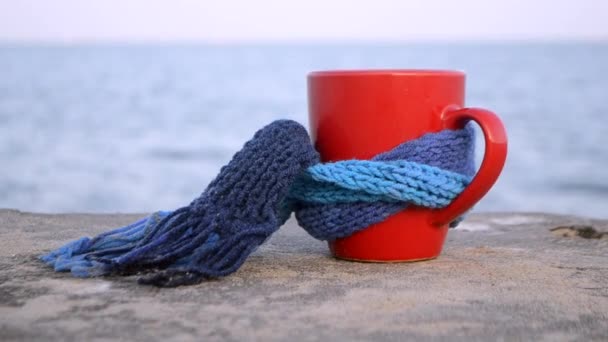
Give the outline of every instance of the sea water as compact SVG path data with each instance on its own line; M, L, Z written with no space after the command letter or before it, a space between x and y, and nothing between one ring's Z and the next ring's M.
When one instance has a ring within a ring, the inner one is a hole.
M493 189L476 207L477 211L542 211L608 218L608 44L523 44L515 44L283 45L213 46L209 45L138 45L0 46L0 207L42 212L140 212L175 208L187 204L201 192L219 170L256 130L275 119L289 118L307 125L306 74L313 70L364 68L431 68L463 70L467 73L467 105L488 108L498 113L504 122L509 136L509 155L503 174ZM483 156L483 142L479 133L478 161Z

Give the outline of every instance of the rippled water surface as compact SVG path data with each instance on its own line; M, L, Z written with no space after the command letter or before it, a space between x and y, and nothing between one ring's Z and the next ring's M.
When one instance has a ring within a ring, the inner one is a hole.
M505 122L510 138L509 158L502 178L475 210L510 211L546 211L608 218L608 45L557 44L549 45L448 45L252 46L138 46L0 47L0 207L49 212L120 212L170 209L186 204L200 193L220 168L259 127L277 118L291 118L307 125L305 76L311 70L355 68L435 68L464 70L468 75L467 104L494 109Z

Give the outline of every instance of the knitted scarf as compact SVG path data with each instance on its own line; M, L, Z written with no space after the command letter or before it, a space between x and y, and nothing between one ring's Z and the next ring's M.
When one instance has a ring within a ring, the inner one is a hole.
M415 140L406 142L369 160L351 160L321 163L304 127L294 121L278 120L259 130L219 173L202 194L188 205L173 211L159 211L130 225L103 233L93 238L83 237L40 257L57 271L69 271L76 277L90 277L115 274L145 273L139 283L168 287L198 283L206 278L225 276L236 271L251 253L285 223L293 211L300 226L318 240L332 240L348 236L405 209L411 204L432 208L444 208L468 185L474 173L473 149L474 142L472 129L450 130L427 134Z

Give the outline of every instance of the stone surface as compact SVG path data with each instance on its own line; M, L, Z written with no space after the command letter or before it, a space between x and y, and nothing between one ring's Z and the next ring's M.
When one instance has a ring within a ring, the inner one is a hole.
M135 277L113 277L97 279L76 279L67 274L57 274L35 259L38 255L71 239L94 234L131 222L142 215L32 214L0 209L0 341L35 340L90 341L94 340L173 341L191 340L202 341L227 340L239 341L298 340L497 340L608 340L608 234L608 222L571 217L539 214L472 214L457 230L451 230L442 257L432 261L397 264L377 264L348 262L330 258L325 244L308 236L291 221L249 259L241 270L228 277L188 287L165 289L137 285ZM579 227L591 227L600 233L598 238L583 238L594 234L577 234Z

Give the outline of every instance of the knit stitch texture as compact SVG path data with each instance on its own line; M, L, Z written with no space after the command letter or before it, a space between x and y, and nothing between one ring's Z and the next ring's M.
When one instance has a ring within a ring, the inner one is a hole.
M427 134L418 139L404 143L385 153L379 154L370 161L353 160L322 164L305 129L294 121L278 120L258 131L220 172L203 193L188 205L171 212L158 212L130 225L101 234L91 239L82 237L40 258L58 271L71 271L73 275L80 277L147 272L139 283L170 287L198 283L204 278L225 276L237 270L254 250L271 236L295 211L298 222L311 235L324 241L347 236L381 221L413 204L434 208L446 207L466 186L474 173L473 154L473 132L470 127Z

